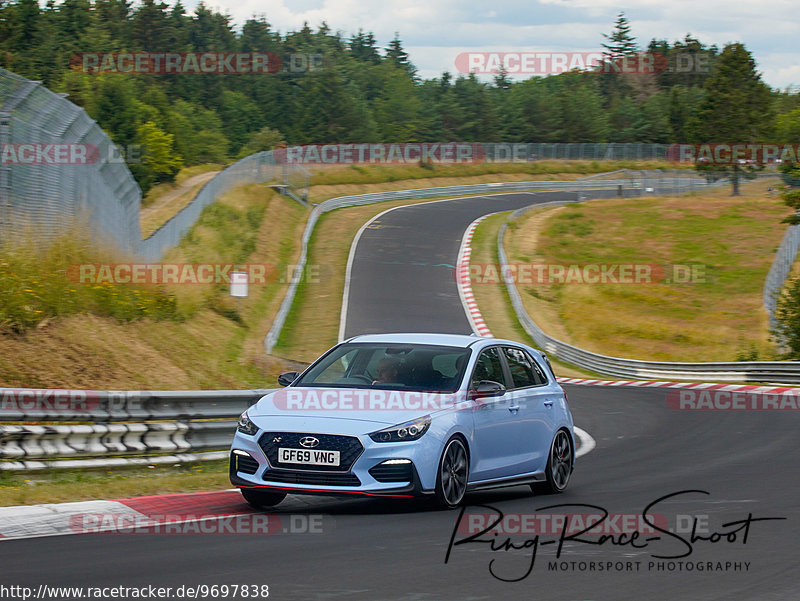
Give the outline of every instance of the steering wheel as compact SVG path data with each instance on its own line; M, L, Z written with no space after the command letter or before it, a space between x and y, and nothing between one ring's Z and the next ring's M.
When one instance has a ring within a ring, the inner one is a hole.
M361 374L352 374L347 378L352 379L357 379L371 385L373 381L373 380L368 377L368 376Z

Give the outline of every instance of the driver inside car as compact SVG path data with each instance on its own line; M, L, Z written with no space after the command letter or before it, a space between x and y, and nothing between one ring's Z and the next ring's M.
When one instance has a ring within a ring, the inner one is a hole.
M377 379L373 380L373 385L378 384L382 384L399 383L399 374L397 365L395 361L388 358L384 358L379 361L376 371Z

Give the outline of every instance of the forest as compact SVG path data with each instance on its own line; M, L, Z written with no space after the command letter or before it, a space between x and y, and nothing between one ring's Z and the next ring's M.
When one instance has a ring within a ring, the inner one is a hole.
M0 1L0 66L64 94L83 108L123 148L139 145L145 152L129 166L145 192L156 182L171 180L181 167L207 163L223 163L283 144L391 142L629 142L676 143L727 140L742 133L739 121L729 133L724 122L715 122L721 89L746 109L747 139L735 142L766 141L793 142L800 138L800 94L769 88L760 78L755 59L741 42L718 49L687 34L681 41L653 40L640 45L622 13L606 34L598 30L598 47L610 61L638 52L650 52L665 58L667 67L655 73L598 73L587 70L515 79L501 69L486 81L472 74L443 72L439 77L421 79L398 34L381 47L374 34L361 30L349 36L333 30L325 23L282 33L273 29L266 16L255 16L241 25L201 3L192 14L178 0L174 5L148 0L136 5L126 0L49 0L44 8L35 0ZM80 67L81 53L117 53L122 52L197 52L264 53L283 58L283 67L274 73L142 73L94 72ZM674 66L687 57L702 57L704 69L682 70Z

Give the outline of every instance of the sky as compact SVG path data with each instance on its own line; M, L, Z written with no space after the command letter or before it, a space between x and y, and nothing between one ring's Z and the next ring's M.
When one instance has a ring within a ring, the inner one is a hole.
M800 11L796 0L773 0L766 2L735 0L641 0L627 5L607 0L496 0L470 3L454 0L205 0L208 6L231 15L239 28L251 16L264 16L274 29L282 33L301 28L306 21L314 29L325 20L332 31L341 31L348 37L360 29L375 33L379 47L385 47L397 32L420 76L426 79L439 76L445 70L457 75L456 57L463 52L593 52L601 50L602 34L611 32L616 15L623 10L632 27L631 32L642 48L653 38L674 41L690 33L705 44L722 47L728 42L742 42L752 52L765 82L775 88L800 87ZM183 2L190 11L197 5L197 0Z

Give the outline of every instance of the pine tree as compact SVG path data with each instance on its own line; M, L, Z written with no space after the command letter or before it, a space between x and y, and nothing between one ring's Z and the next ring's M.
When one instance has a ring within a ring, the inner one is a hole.
M380 56L377 48L374 34L370 33L364 34L360 28L358 33L352 36L349 41L349 48L350 54L355 60L376 64L380 63Z
M413 78L416 76L416 69L409 60L409 55L403 48L398 32L395 32L395 36L386 49L386 60L390 61L397 67L402 69L406 72Z
M607 62L615 62L635 54L638 48L635 39L631 34L631 27L627 18L625 17L624 12L620 12L614 24L614 29L610 35L602 34L608 43L603 43L602 46L605 50L603 54Z
M762 81L751 53L740 43L726 45L716 63L715 73L706 81L704 101L691 119L688 127L694 142L702 143L753 143L761 141L771 132L774 122L770 88ZM733 185L733 195L739 195L739 182L742 177L749 179L754 177L758 167L752 166L744 167L735 162L731 165L698 164L698 169L706 173L711 180L730 179Z

